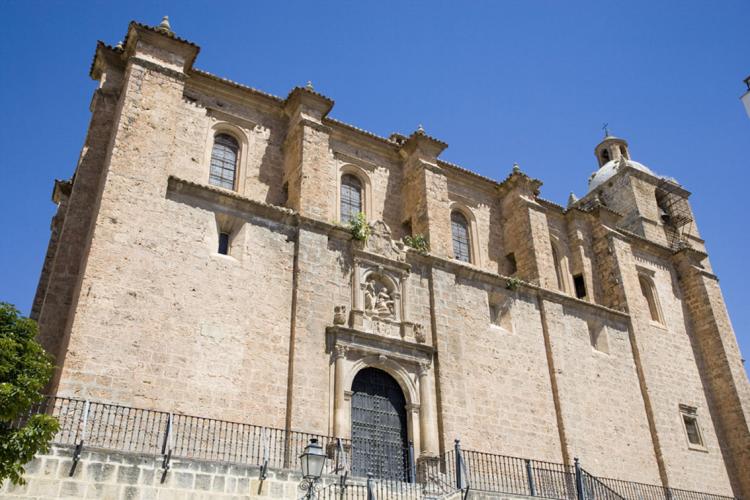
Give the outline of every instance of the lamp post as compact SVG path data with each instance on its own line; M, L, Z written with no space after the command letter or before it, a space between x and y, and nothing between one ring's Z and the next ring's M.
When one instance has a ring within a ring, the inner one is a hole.
M327 457L317 439L312 438L300 456L301 467L303 479L300 488L308 490L304 498L311 499L315 497L315 486L322 474L325 462Z

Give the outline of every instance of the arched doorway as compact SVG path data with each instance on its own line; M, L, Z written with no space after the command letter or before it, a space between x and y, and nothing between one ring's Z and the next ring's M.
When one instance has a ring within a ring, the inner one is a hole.
M369 472L377 476L407 481L408 445L405 400L404 394L396 380L384 371L374 368L363 368L355 377L352 384L352 446L353 450L352 473L357 476L364 476Z

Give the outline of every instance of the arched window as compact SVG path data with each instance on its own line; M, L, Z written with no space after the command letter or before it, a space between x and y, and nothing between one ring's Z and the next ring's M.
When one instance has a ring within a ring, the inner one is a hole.
M346 174L341 177L340 200L340 204L341 222L346 224L351 220L355 218L357 214L363 211L362 206L362 185L360 181L356 176L350 174Z
M652 321L664 324L654 284L651 279L643 275L639 275L639 281L642 293L647 302L651 319Z
M239 144L235 138L226 134L217 134L214 139L211 157L209 181L210 184L224 188L231 189L235 189L235 182Z
M451 223L452 235L454 258L461 261L470 262L470 250L469 227L468 221L464 215L456 210L451 213Z
M552 243L551 246L552 256L554 264L556 274L557 282L557 286L559 291L566 292L565 279L563 272L563 263L560 258L559 253L554 243Z
M608 150L604 149L601 154L602 162L602 164L605 164L610 161L610 155Z

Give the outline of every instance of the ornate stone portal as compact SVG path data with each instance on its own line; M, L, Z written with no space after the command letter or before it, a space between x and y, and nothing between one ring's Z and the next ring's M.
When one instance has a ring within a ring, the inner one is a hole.
M336 306L332 326L327 328L327 346L332 365L333 413L332 431L336 437L351 438L351 391L353 380L360 370L370 367L385 371L397 381L405 396L408 435L422 458L436 456L438 452L437 424L432 370L433 348L427 344L427 336L424 326L410 321L407 287L411 267L405 262L406 250L391 239L390 232L384 223L378 222L372 226L372 236L365 242L353 242L352 291L352 302L348 322L345 318L346 305Z

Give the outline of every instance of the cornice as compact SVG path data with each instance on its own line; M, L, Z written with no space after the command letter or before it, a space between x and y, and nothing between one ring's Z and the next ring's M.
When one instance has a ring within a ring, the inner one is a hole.
M234 100L240 103L249 103L263 108L280 116L283 115L283 100L278 97L250 87L245 86L227 79L221 78L199 69L193 68L188 72L189 78L185 89L192 89L203 93L209 97L218 95L230 100Z
M326 332L329 339L329 351L335 344L344 344L351 348L364 350L373 354L381 354L389 358L402 359L417 363L431 361L436 350L433 346L413 342L403 339L393 338L338 325L326 327Z
M158 72L180 81L186 81L189 77L182 72L161 65L149 60L136 56L132 56L128 59L128 63L132 64L136 64L147 69Z

